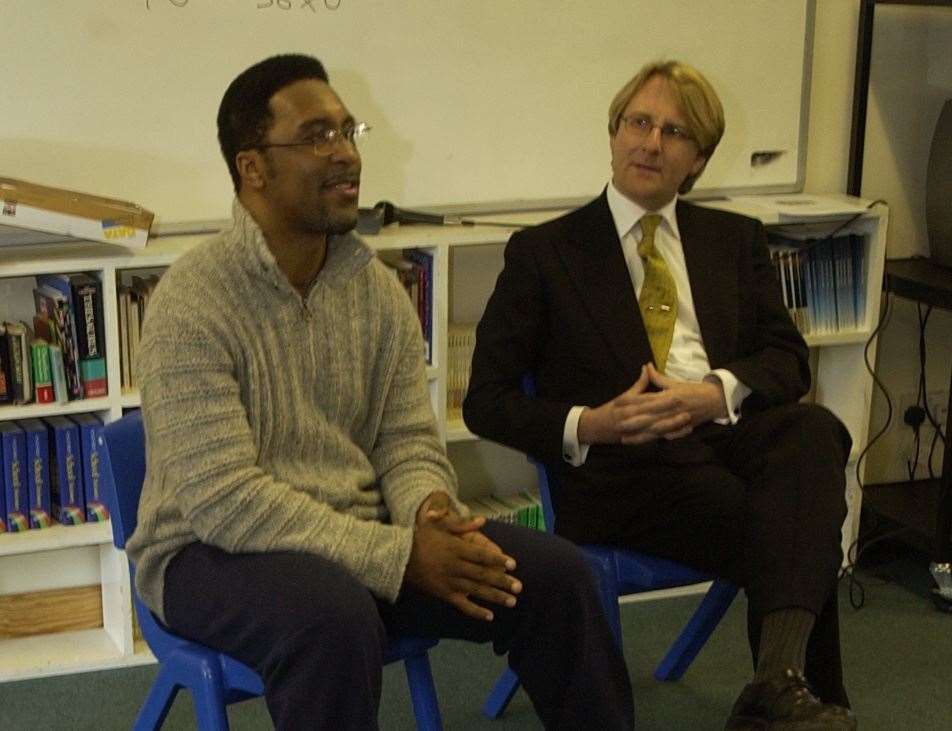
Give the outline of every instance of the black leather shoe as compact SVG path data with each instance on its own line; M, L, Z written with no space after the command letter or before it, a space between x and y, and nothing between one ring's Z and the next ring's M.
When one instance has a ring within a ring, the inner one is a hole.
M823 703L816 697L802 673L788 668L780 674L765 681L748 684L737 699L725 727L725 731L752 731L762 729L766 731L854 731L858 728L856 720L849 708Z

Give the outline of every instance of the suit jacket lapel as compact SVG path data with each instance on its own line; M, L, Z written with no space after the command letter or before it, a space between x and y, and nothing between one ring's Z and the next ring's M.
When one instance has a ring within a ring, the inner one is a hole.
M711 368L717 368L733 359L737 344L737 305L739 298L737 287L737 257L736 244L723 236L716 227L705 221L704 209L679 201L677 208L678 225L695 309L703 342Z
M564 264L569 279L575 284L577 299L587 310L595 326L608 345L608 349L624 369L636 377L642 364L651 358L650 346L640 315L630 276L604 191L599 197L579 211L571 238L556 242L556 249Z

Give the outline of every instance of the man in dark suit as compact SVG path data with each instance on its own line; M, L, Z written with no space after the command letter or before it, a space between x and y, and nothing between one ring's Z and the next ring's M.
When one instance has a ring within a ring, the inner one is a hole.
M686 64L669 62L647 65L618 92L609 110L612 179L600 197L570 214L513 235L505 252L505 265L479 327L464 417L472 431L535 456L557 471L561 486L554 496L558 533L575 541L624 546L681 561L734 580L745 587L749 602L748 627L756 674L731 711L727 729L856 729L842 682L835 581L841 560L840 530L845 514L845 467L852 442L844 426L823 407L797 403L809 388L808 348L785 310L767 250L764 229L758 221L680 201L701 173L724 132L723 108L705 77ZM519 386L527 371L535 375L538 395L529 398Z

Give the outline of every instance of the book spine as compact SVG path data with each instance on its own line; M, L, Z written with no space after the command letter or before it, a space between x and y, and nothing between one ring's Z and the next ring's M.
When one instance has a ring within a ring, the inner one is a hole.
M78 424L80 437L84 495L87 522L102 522L109 519L109 512L103 493L100 447L98 440L103 425L93 415L80 415L74 418Z
M102 300L102 292L101 283L93 277L84 276L81 282L73 285L73 301L76 307L77 339L80 360L105 357L105 346Z
M55 399L50 365L49 344L42 340L36 340L31 345L31 354L35 399L37 403L51 403Z
M49 445L47 431L43 423L38 420L29 420L21 423L26 435L27 480L30 521L30 528L35 529L49 528L52 524L51 511L51 497L49 471Z
M433 346L433 294L434 290L433 273L433 256L428 252L418 248L404 250L404 257L421 268L419 310L422 329L425 341L425 356L427 364L432 364Z
M21 429L12 426L0 434L0 445L2 445L2 463L4 475L4 484L6 511L6 527L9 532L21 532L30 529L26 471L26 448L25 437Z
M13 388L13 381L12 364L10 358L5 326L0 322L0 404L12 403L14 397Z
M66 403L68 400L68 391L62 350L60 346L51 344L48 348L51 375L53 386L55 401L59 403Z
M29 367L29 363L24 364L23 349L21 342L21 335L12 328L12 323L8 323L6 329L6 341L10 358L12 379L11 380L13 403L18 404L23 404L27 402L26 394L25 369Z
M69 526L85 523L85 509L80 470L81 464L78 442L79 438L78 429L74 423L64 417L50 420L48 424L53 437L52 441L53 447L50 456L50 468L53 512L61 524Z

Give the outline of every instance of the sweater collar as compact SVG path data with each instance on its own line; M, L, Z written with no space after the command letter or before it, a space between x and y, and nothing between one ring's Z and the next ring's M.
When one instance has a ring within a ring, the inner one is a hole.
M284 273L279 267L260 227L240 201L236 197L233 202L233 215L232 228L225 235L246 254L244 259L252 274L262 277L271 284L294 290ZM374 256L373 251L352 231L344 234L329 236L327 255L324 265L312 286L324 285L334 287L345 284L364 268Z

